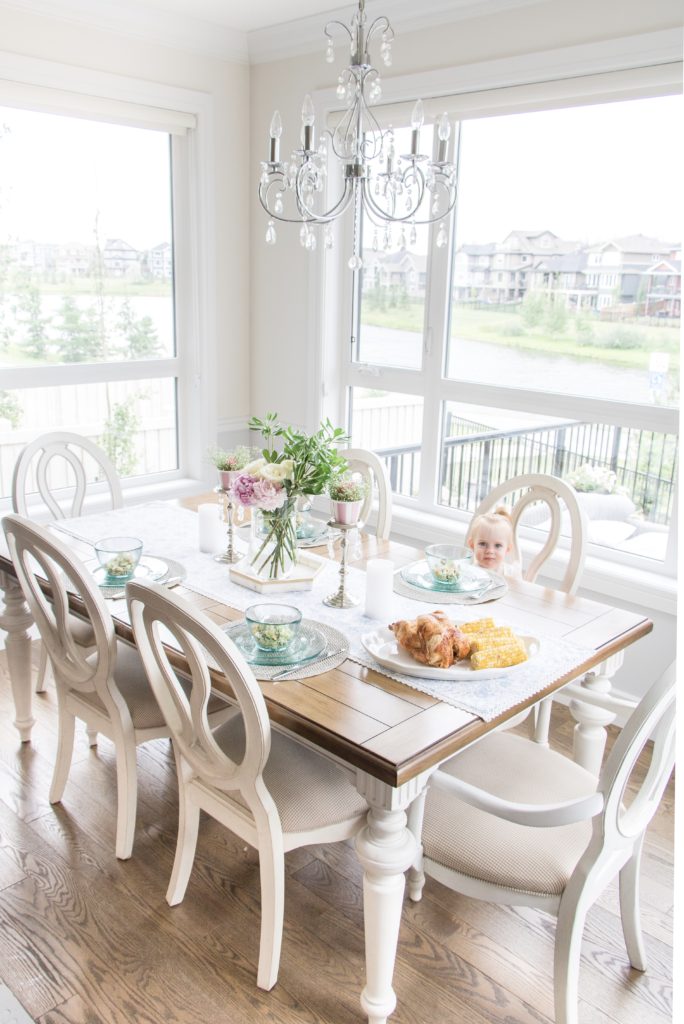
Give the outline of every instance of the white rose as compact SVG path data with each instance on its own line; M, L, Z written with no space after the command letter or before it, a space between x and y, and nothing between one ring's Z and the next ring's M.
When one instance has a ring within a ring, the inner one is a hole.
M271 463L264 466L261 472L262 478L274 483L282 483L286 480L291 478L293 473L294 465L292 460L285 460L279 463Z
M267 464L266 460L262 457L251 462L246 465L241 472L246 475L252 476L258 478L262 477L262 470Z

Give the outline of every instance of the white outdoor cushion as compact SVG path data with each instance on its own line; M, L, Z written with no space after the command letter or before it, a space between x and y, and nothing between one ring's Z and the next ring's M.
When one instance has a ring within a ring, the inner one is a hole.
M559 896L588 843L591 833L591 822L551 828L538 828L511 823L471 807L447 793L428 788L423 833L424 852L427 858L462 874L521 892ZM525 738L503 731L489 736L445 764L442 770L502 798L518 803L551 804L596 792L596 778L571 760Z
M591 542L611 547L621 546L623 542L632 536L635 532L635 526L631 523L612 520L592 520L589 524L588 538Z

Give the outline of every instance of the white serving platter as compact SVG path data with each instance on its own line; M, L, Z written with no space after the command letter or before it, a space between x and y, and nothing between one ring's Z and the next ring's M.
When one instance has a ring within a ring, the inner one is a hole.
M515 633L523 643L528 655L528 660L512 667L474 670L467 659L448 668L442 668L421 664L399 646L391 630L382 628L361 636L362 644L371 656L384 667L411 677L449 681L473 681L506 676L524 669L539 652L539 641L536 637Z

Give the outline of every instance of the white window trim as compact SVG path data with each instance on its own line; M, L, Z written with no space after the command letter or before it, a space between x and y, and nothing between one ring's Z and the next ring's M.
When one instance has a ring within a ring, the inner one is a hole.
M540 88L551 87L553 106L660 95L682 91L682 31L665 30L641 35L402 76L383 81L383 106L375 111L383 120L395 117L404 106L407 113L419 95L432 113L443 108L446 97L462 116L483 116L489 111L530 109L532 97ZM346 421L346 396L349 386L370 386L424 396L425 415L435 419L441 402L459 398L470 403L530 410L531 393L441 379L439 386L425 387L426 365L434 358L432 336L439 337L440 324L431 323L426 330L423 370L409 371L347 362L349 327L352 321L351 287L344 254L351 245L337 223L334 253L310 266L311 326L309 350L315 354L308 368L313 382L307 420L315 423L323 414L338 422ZM679 410L592 401L585 406L588 418L667 433L678 433ZM468 520L468 514L445 508L436 513L431 496L421 492L417 501L395 496L394 532L419 540L429 522L433 531L442 523ZM677 566L677 526L675 510L666 561L651 571L648 559L625 555L624 563L652 582L654 593L662 591L669 611L673 604L670 597ZM624 596L620 582L625 570L614 557L601 559L600 554L593 558L595 590L613 597ZM570 397L534 393L534 412L580 418L584 400ZM313 102L327 124L334 122L339 106L332 88L315 92ZM438 452L429 450L435 445L423 447L424 479L433 479ZM432 246L433 273L444 274L438 255ZM424 437L438 436L429 422L425 424ZM382 116L388 105L394 105L386 118ZM509 104L501 104L507 90Z
M178 432L179 468L173 472L122 483L124 491L132 490L141 501L147 484L152 494L167 482L183 486L206 477L204 454L217 435L217 400L213 384L218 346L215 310L217 293L215 248L213 98L206 93L5 52L0 52L0 104L40 110L39 97L43 97L42 110L153 128L172 134L174 229L174 263L177 354L176 358L120 364L86 364L72 368L71 380L87 383L104 379L121 380L175 375L178 382L178 419L184 426ZM60 367L26 370L21 368L2 370L3 387L10 389L30 383L57 383Z

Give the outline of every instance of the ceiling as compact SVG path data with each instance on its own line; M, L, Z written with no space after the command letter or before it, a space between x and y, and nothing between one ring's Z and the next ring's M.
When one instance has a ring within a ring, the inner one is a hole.
M323 14L338 9L341 4L333 0L135 0L135 8L189 17L231 29L246 32L292 21L296 19ZM349 0L349 7L353 10L354 0Z

